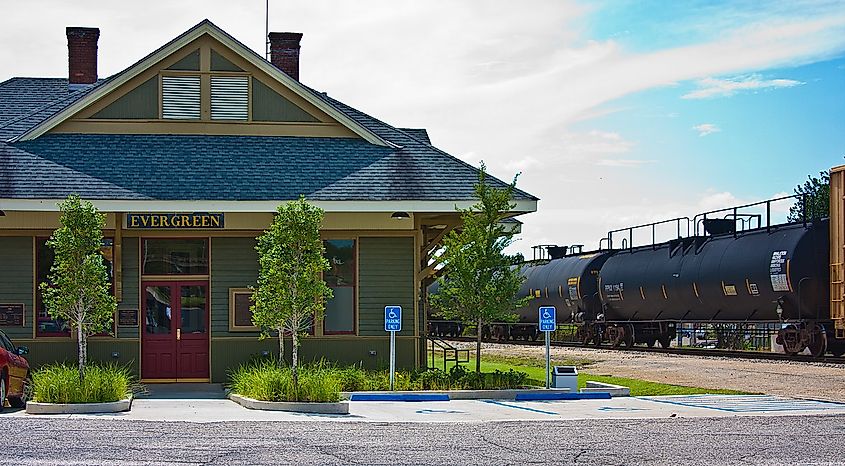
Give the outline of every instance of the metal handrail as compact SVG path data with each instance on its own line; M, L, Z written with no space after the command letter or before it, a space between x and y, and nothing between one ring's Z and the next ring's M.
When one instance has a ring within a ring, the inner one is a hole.
M808 195L806 193L780 197L748 204L709 211L697 214L693 217L694 235L699 237L699 224L703 224L703 221L706 220L708 215L729 212L724 218L733 217L735 220L738 216L747 215L755 215L760 216L763 214L746 214L738 213L738 210L756 206L765 205L767 222L766 225L767 230L771 228L772 224L771 219L771 207L772 203L792 199L801 199L803 207L802 212L802 221L805 227L808 220ZM762 226L758 222L758 228Z
M431 367L434 367L435 357L435 346L443 352L443 367L444 373L447 369L447 363L452 360L456 365L462 363L469 363L469 349L458 349L441 339L430 336L427 337L428 341L430 342L431 354ZM460 358L460 353L466 353L466 358ZM450 352L454 355L451 357L448 356Z
M638 229L651 227L652 236L652 246L657 245L656 236L656 226L675 222L677 226L677 238L683 237L681 233L682 227L682 221L686 220L686 236L689 236L690 230L690 221L689 217L677 217L677 218L628 227L607 232L607 237L600 240L599 246L601 249L601 245L605 239L608 243L608 249L613 249L613 237L614 233L627 232L628 236L627 241L623 237L623 249L633 249L633 231Z

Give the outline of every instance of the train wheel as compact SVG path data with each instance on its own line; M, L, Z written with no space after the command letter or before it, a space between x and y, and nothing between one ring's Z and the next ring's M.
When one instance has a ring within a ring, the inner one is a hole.
M649 348L653 348L655 345L656 341L657 340L653 338L649 338L646 343Z
M659 341L662 348L669 348L671 345L672 339L673 339L671 335L664 335L660 337L658 341Z
M823 356L827 348L827 340L825 330L817 324L816 323L810 331L810 341L807 346L813 357L819 357Z

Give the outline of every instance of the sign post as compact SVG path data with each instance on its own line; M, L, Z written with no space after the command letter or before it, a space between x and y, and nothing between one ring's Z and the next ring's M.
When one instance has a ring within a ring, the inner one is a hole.
M552 306L539 307L539 319L538 319L540 331L545 332L546 367L545 373L546 389L550 388L550 339L550 333L556 330L556 308Z
M391 392L395 387L395 340L396 332L401 331L402 323L402 310L401 306L385 306L385 331L390 332L390 348L389 381Z

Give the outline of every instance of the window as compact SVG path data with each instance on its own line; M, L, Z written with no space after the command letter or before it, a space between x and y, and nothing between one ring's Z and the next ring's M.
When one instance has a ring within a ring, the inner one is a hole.
M324 240L325 256L329 261L331 268L324 273L324 279L333 292L333 298L327 302L324 320L324 334L355 334L356 286L355 240Z
M69 324L61 319L53 319L44 305L43 297L40 287L41 282L50 284L49 278L50 270L54 261L54 250L47 245L47 238L36 238L36 281L35 285L36 293L35 309L36 313L36 336L70 336ZM104 238L101 247L101 253L103 254L112 294L114 293L113 267L113 238ZM96 336L108 336L107 331Z
M200 83L200 76L162 76L162 118L167 119L200 119L201 102Z
M142 274L147 275L208 275L208 239L143 239L142 244L143 265Z
M246 76L211 76L211 119L216 120L248 120L249 96L249 78Z
M251 297L252 291L247 288L229 288L230 331L256 331L259 329L252 324L252 312L250 308L252 304Z

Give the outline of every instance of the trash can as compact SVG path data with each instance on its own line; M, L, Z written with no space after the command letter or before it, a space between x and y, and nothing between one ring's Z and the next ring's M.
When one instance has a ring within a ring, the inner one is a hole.
M570 393L578 393L578 372L576 366L554 366L552 370L551 379L551 386L554 388L568 388Z

